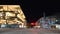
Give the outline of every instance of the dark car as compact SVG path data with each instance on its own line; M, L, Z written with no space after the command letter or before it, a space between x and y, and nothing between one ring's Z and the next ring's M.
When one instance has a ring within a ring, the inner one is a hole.
M10 24L11 28L19 28L19 25L17 24L11 24L11 26Z

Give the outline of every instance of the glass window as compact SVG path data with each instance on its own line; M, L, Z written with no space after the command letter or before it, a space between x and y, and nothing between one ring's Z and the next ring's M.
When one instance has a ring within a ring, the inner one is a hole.
M0 12L0 16L3 16L3 14L4 13Z

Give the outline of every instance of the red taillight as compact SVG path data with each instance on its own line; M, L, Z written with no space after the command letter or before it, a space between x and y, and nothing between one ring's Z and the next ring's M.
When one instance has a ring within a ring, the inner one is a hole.
M32 23L30 24L34 26L35 24L36 23Z

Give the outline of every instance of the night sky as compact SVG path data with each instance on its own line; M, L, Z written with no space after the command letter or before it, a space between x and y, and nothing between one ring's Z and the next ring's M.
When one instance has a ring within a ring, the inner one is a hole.
M60 6L59 2L48 2L35 0L11 0L13 1L9 0L2 0L1 2L0 0L0 4L10 4L8 5L12 4L16 5L16 4L21 6L22 9L25 15L28 22L36 21L40 18L43 17L43 12L45 12L46 16L55 15L53 14L60 13Z

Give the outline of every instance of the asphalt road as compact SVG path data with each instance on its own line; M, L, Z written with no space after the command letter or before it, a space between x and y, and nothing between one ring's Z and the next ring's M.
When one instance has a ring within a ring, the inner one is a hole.
M3 31L0 30L0 34L60 34L59 32L55 32L50 30L42 29L41 27L40 29L8 29L8 30L7 29L5 31L4 30ZM6 31L7 30L7 31Z

